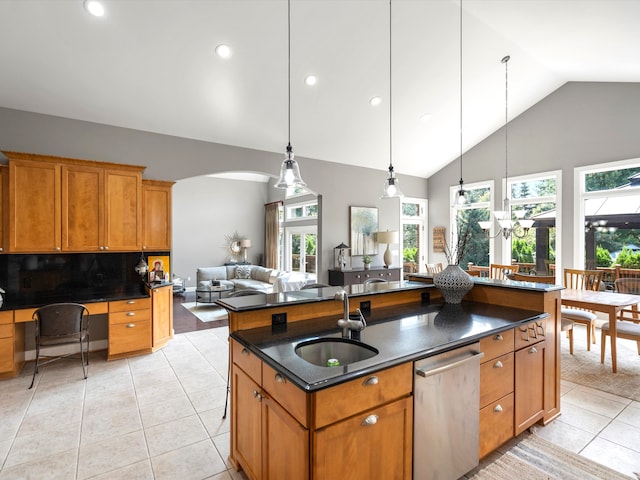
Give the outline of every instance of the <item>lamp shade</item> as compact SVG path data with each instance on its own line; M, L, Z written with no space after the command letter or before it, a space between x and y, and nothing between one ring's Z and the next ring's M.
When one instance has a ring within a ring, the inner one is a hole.
M245 240L241 240L240 244L242 248L250 248L251 246L251 240L249 239L243 239Z
M399 231L382 231L377 233L377 240L379 243L394 244L399 242Z

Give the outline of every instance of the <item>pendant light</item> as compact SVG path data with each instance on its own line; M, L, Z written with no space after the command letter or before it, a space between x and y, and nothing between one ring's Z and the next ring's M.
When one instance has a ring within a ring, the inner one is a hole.
M462 0L460 0L460 17L459 21L460 25L459 29L460 37L460 45L459 43L460 51L460 90L460 178L459 183L460 187L457 195L456 202L459 205L466 203L466 191L464 190L463 171L463 17Z
M392 162L392 73L392 27L392 15L391 0L389 2L389 151L390 161L388 170L390 174L384 183L383 192L381 199L395 198L399 198L404 196L398 185L399 181L395 174Z
M278 182L274 186L277 188L285 189L293 187L305 187L306 183L302 179L300 173L298 164L294 158L293 149L291 145L291 25L290 0L287 1L288 10L288 143L286 150L285 158L281 166Z
M500 60L505 66L505 125L504 129L505 133L505 197L503 201L503 210L493 212L494 216L500 227L499 231L491 238L494 238L502 234L505 240L509 240L512 235L518 238L523 238L528 234L534 223L534 220L518 218L516 221L512 220L512 216L509 199L508 162L508 62L511 57L507 55ZM485 232L488 236L491 226L491 221L479 221L479 225Z

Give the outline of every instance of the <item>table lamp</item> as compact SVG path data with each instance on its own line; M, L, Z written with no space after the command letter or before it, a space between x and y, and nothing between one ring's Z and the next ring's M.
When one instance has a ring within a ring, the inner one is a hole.
M384 253L384 258L385 268L389 268L392 263L392 253L389 247L390 244L395 244L399 242L399 231L385 231L383 232L377 232L377 239L378 243L386 243L387 247Z
M244 262L247 262L248 254L247 256L247 251L251 246L251 240L249 239L243 239L242 241L241 239L240 245L243 250L244 254Z

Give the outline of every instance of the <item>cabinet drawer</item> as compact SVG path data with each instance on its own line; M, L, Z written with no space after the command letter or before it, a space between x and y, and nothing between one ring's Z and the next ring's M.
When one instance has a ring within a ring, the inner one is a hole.
M315 427L319 428L363 411L409 394L412 390L413 374L413 366L411 362L365 376L334 387L319 391L313 395L313 405L315 409Z
M502 356L483 363L480 367L480 406L481 408L494 401L514 391L514 353L510 352Z
M140 298L117 301L109 302L109 312L125 312L135 310L147 309L151 308L151 301L149 297L144 298Z
M13 338L14 325L12 324L0 324L0 338Z
M545 320L543 319L515 328L515 345L514 349L517 350L534 344L545 339Z
M294 385L282 375L278 373L268 365L264 363L262 374L262 384L265 391L276 401L291 415L304 426L308 425L307 416L307 393Z
M482 458L513 437L514 419L514 394L510 394L488 405L480 410L479 450L479 456Z
M498 357L514 350L514 333L513 329L501 333L486 337L480 340L480 350L485 353L483 363Z
M125 323L146 321L151 320L151 312L150 308L145 310L135 310L122 312L112 313L109 314L109 325L121 324Z
M7 338L0 338L0 373L5 372L10 372L14 370L14 340L12 336Z
M262 361L254 354L250 352L248 348L233 340L231 340L233 362L237 365L258 384L261 384L262 380Z
M125 323L115 324L109 326L109 355L111 356L129 352L151 349L151 322L149 319L143 320L136 319Z
M7 324L12 324L13 322L13 311L3 311L1 312L0 313L0 325Z
M18 323L29 322L33 320L33 313L38 309L34 308L29 308L31 309L23 309L15 310L14 313L15 322Z

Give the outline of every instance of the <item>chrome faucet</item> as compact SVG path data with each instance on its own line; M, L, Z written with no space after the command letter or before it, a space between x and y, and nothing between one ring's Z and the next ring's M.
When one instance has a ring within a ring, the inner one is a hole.
M345 338L355 339L360 340L360 332L366 328L366 321L359 307L356 311L359 320L351 320L349 317L349 305L348 294L343 290L339 290L334 296L334 300L341 301L343 302L343 318L338 320L337 324L342 330L342 337Z

